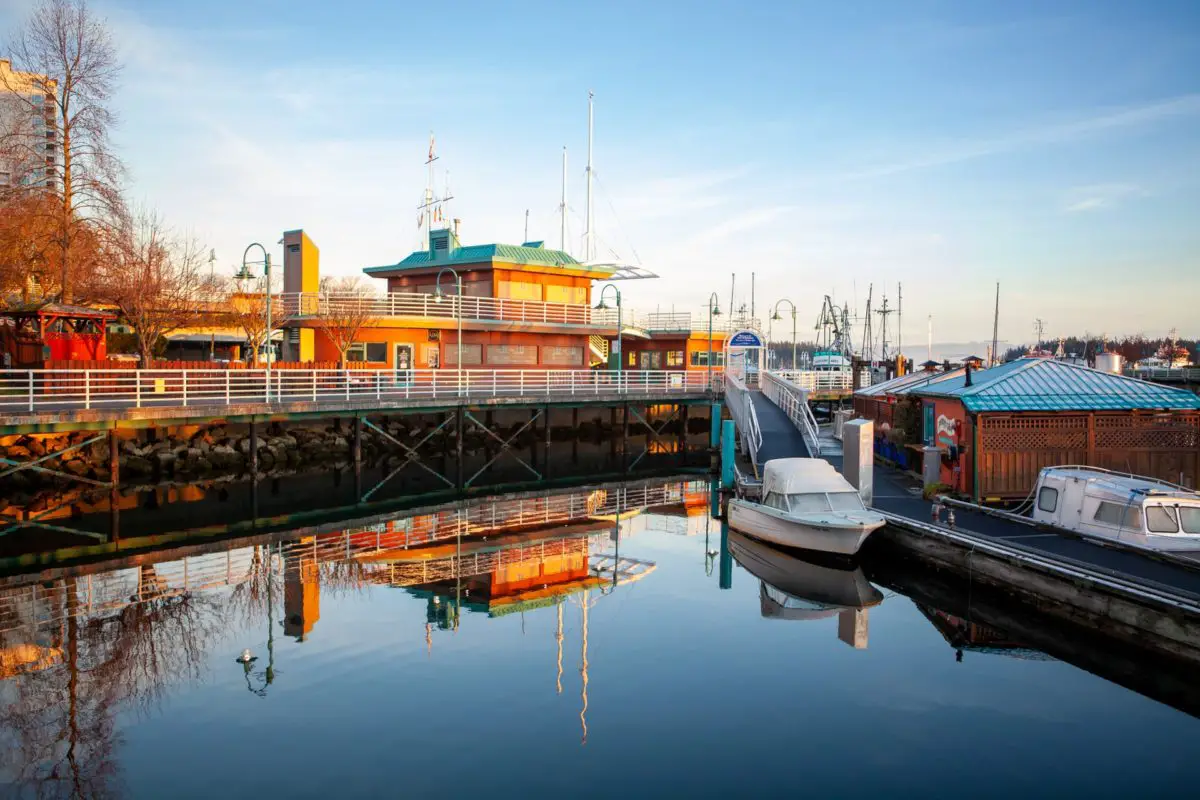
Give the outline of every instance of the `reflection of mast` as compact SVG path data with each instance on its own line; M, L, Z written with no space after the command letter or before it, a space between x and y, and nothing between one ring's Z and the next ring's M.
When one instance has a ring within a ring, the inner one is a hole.
M586 745L587 735L586 713L588 705L587 691L588 683L588 631L589 597L590 591L585 589L583 593L582 604L581 672L581 698L582 704L580 714L582 733L581 745Z
M558 694L562 694L562 682L563 666L562 662L563 654L563 606L561 602L557 606L557 625L555 637L557 644L557 666L556 689Z

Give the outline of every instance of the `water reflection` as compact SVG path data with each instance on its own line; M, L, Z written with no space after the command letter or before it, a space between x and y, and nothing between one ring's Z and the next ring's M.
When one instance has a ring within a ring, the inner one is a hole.
M157 551L0 579L0 779L34 795L118 796L126 789L127 732L151 721L171 693L219 700L224 689L236 700L209 719L243 725L248 707L265 719L286 719L297 698L348 691L325 673L347 644L388 653L384 679L365 658L359 678L385 691L400 685L391 671L406 655L346 622L385 615L413 651L406 665L456 676L484 664L505 676L508 724L539 718L538 696L567 695L569 725L588 752L613 745L613 707L627 714L632 700L619 692L654 683L644 662L627 669L640 644L656 663L686 663L700 648L744 633L720 626L731 618L737 627L755 613L772 620L815 621L837 617L837 638L855 649L867 648L870 611L885 600L879 585L913 600L892 599L876 617L877 632L870 653L846 655L856 668L894 674L912 655L886 646L898 629L910 632L915 642L930 623L959 658L974 653L1044 658L1038 649L1193 713L1200 705L1190 676L1010 609L971 586L958 586L885 558L858 566L818 561L757 542L708 517L712 501L709 482L675 478L449 503L347 523L226 542L182 543ZM774 659L789 682L795 670L794 654L782 656L798 628L762 625L739 643L770 676ZM659 685L636 698L659 715L692 713L670 686ZM544 647L526 652L488 635L529 621ZM490 646L519 661L509 669L538 675L531 690L492 663ZM332 728L313 737L356 736L355 727ZM180 731L192 722L186 714L158 726ZM755 581L733 581L735 560ZM590 706L589 691L602 689L607 702ZM710 573L718 560L720 591L713 591ZM472 709L445 705L446 716L470 713ZM819 682L820 658L805 665ZM370 597L350 610L344 599ZM325 659L317 671L305 659Z
M729 532L728 545L733 558L745 569L760 580L760 607L763 618L793 620L813 620L838 617L838 638L857 649L866 649L868 636L868 608L880 604L884 598L882 592L872 586L859 566L830 561L823 563L817 561L815 556L804 557L794 552L785 552L736 532Z

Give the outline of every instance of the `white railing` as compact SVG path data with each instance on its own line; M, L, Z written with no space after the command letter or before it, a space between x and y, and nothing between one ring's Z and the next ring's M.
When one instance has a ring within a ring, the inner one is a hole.
M1145 380L1154 381L1192 383L1200 383L1200 367L1169 368L1151 367L1129 367L1124 370L1125 375Z
M223 406L253 403L326 403L451 398L478 399L502 397L582 397L613 394L649 396L702 392L708 389L704 371L634 371L621 373L605 370L461 370L331 370L275 369L268 374L264 369L180 369L0 370L0 411L10 413L83 409L164 407Z
M283 319L366 313L372 317L412 317L457 319L460 312L464 320L545 323L616 328L618 311L613 307L601 309L588 305L502 298L446 295L440 298L431 294L394 292L382 295L347 292L291 292L272 296ZM622 310L622 325L651 332L686 332L706 330L708 323L706 311L695 315L689 312L641 312L627 307ZM724 332L746 328L760 329L760 320L742 315L714 317L712 330Z
M762 435L750 393L744 383L735 375L725 374L725 402L739 434L743 450L749 456L757 478L758 474L758 454L762 444Z
M853 383L852 371L848 370L773 370L773 374L794 385L796 388L811 392L851 391Z
M781 408L792 422L801 432L809 446L812 456L816 457L820 455L820 443L819 428L807 401L809 391L793 384L774 372L765 372L762 377L762 389L764 396Z
M414 293L391 293L381 295L329 292L300 292L279 294L278 302L285 317L299 318L349 314L360 315L365 313L373 317L416 317L458 319L460 314L463 319L486 321L504 321L560 324L615 328L617 314L615 308L599 309L587 305L501 298L446 295L440 298L434 295Z

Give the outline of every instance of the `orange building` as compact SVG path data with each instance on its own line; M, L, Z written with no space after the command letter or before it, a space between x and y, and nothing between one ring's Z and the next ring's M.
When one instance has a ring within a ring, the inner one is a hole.
M462 246L452 229L431 230L428 249L414 252L396 264L364 269L367 276L387 280L387 294L365 300L372 306L371 320L359 330L347 358L371 367L399 370L457 368L459 320L461 316L463 367L489 369L585 369L607 359L606 339L616 335L616 311L592 308L592 281L613 277L613 267L585 265L562 251L547 248L540 242ZM286 234L284 307L289 311L286 360L338 361L338 349L323 329L322 308L339 301L336 293L319 293L310 288L317 284L317 251L301 230ZM456 295L461 280L462 298Z

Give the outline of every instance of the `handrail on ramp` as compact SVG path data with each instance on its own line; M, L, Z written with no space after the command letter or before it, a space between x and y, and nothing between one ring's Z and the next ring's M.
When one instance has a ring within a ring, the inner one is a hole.
M788 417L801 432L813 457L819 457L821 451L818 425L807 401L808 391L793 384L770 371L765 371L761 377L761 385L763 394L783 410Z
M762 444L762 434L750 394L745 384L733 374L725 373L725 400L740 436L742 447L750 458L756 477L759 476L758 454Z

